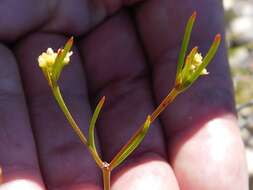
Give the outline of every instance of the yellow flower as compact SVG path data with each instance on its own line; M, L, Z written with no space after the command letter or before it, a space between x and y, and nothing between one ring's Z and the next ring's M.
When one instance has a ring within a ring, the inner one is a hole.
M59 49L56 54L56 52L54 52L52 48L48 48L47 51L42 53L38 58L39 66L44 68L48 68L48 69L53 67L54 64L58 54L63 50L61 49ZM70 52L68 52L65 57L63 61L64 66L65 65L69 63L70 61L70 57L73 53L72 51Z
M64 49L58 49L58 51L56 53L52 48L48 48L47 51L42 53L38 58L39 67L41 68L45 77L48 81L50 86L52 87L56 85L62 71L62 70L66 64L67 65L70 61L70 58L73 53L74 52L70 51L71 48L73 44L73 37L71 37L67 42L64 47Z
M203 63L203 58L201 54L197 52L194 56L191 66L191 70L194 72L196 71L199 66ZM209 71L208 73L205 67L201 72L200 75L205 75L209 74Z

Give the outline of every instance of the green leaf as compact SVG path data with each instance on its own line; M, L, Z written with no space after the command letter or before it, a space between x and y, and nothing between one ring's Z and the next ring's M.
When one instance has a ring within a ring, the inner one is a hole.
M198 77L199 77L203 69L207 67L207 66L211 61L215 55L219 47L221 40L221 35L219 34L218 33L215 37L215 38L208 52L203 60L202 64L201 64L192 76L190 80L192 84Z
M67 42L65 45L63 50L59 51L55 61L55 64L54 64L52 72L54 76L54 80L56 81L58 80L62 70L64 66L63 62L65 57L66 57L67 53L69 53L73 45L73 37L71 37Z
M100 112L104 104L105 100L105 95L99 102L95 110L90 123L89 132L89 136L88 143L95 152L97 155L97 152L95 142L95 125L98 118Z
M197 16L196 10L191 16L188 21L187 23L185 32L179 56L177 67L177 75L176 73L177 79L182 70L184 65L184 62L188 46L191 35L192 30L194 23L196 19L196 14Z
M144 124L135 134L128 142L119 152L113 159L110 164L111 171L113 169L123 162L138 146L140 144L147 133L151 123L151 118L152 117L148 116Z
M182 73L182 83L183 83L190 78L192 73L191 72L191 68L194 58L194 57L198 50L198 47L194 47L189 54L186 59L184 67Z

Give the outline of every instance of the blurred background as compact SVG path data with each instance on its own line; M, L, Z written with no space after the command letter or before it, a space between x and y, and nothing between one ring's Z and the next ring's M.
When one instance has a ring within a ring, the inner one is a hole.
M246 147L246 155L247 159L250 178L250 190L253 190L253 0L223 0L225 12L226 26L227 39L227 43L229 48L229 58L232 76L234 85L235 93L239 122L241 133L243 139Z

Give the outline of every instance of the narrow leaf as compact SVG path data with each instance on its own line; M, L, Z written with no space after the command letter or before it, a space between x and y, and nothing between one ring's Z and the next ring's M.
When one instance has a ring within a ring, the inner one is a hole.
M105 97L102 97L102 98L99 102L95 110L90 123L89 132L89 136L88 143L90 147L91 145L91 147L96 153L97 154L95 142L95 125L98 118L100 112L103 106L105 101Z
M58 52L57 58L56 58L52 73L54 74L54 77L56 81L58 80L61 72L64 66L63 62L65 57L66 57L67 53L69 53L73 45L73 37L71 37L67 42L65 45L63 50Z
M152 117L148 116L142 128L139 129L135 134L129 141L119 152L113 159L110 164L111 171L113 169L123 162L138 146L140 144L147 133L151 123L151 118Z
M202 64L199 67L194 74L193 74L191 79L189 79L193 82L199 77L203 69L207 67L207 66L211 61L215 55L219 47L221 40L221 35L219 34L218 33L215 37L215 38L208 52L203 60Z
M183 82L182 80L183 84L185 79L186 81L190 76L191 72L191 68L193 60L194 60L194 57L198 50L198 47L194 47L189 54L186 59L184 67L182 72L182 76Z
M196 19L196 14L197 16L196 10L191 16L188 21L187 23L185 32L179 56L177 68L177 72L176 76L178 77L180 73L181 72L183 67L186 54L189 42L190 39L193 26Z

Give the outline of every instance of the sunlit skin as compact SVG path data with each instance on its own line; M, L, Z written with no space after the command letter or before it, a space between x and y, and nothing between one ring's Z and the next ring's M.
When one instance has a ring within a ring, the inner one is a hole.
M92 0L58 1L47 0L43 1L26 0L22 1L14 0L0 2L0 23L0 87L1 91L0 106L0 164L3 170L3 185L0 186L0 190L17 190L21 189L32 190L95 190L102 189L102 182L100 172L87 150L73 132L56 103L45 79L38 66L37 57L50 46L56 50L64 44L69 36L75 36L75 45L71 59L71 66L66 67L59 81L67 104L80 127L87 134L92 111L102 96L106 96L106 101L97 124L97 147L104 160L110 161L113 157L146 118L168 93L174 83L176 71L176 64L186 21L195 9L198 14L191 40L191 48L196 45L201 53L205 54L216 34L224 32L223 12L221 1L217 0L196 1L156 0L138 2L134 1ZM226 51L223 41L215 58L207 69L209 75L203 76L186 92L178 97L154 124L141 145L112 175L112 190L140 190L144 189L171 190L247 190L247 175L243 147L234 113L233 93L227 64Z

